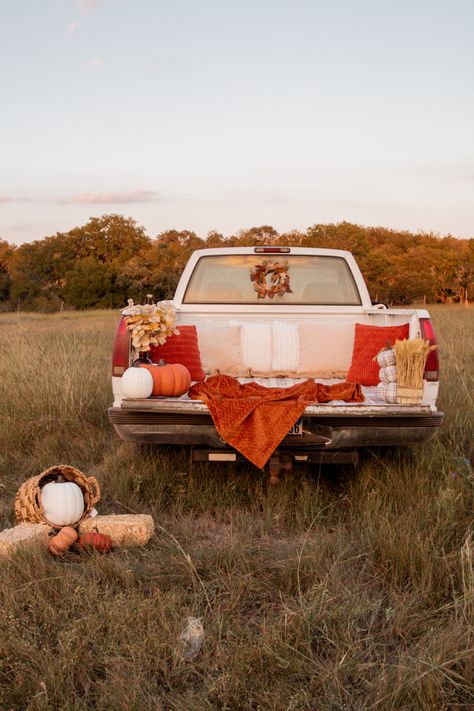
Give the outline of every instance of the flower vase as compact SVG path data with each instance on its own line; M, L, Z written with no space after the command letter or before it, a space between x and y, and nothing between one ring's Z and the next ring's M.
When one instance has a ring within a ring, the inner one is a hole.
M139 351L138 356L138 358L133 362L133 366L135 367L139 367L142 365L153 365L153 362L149 356L148 352L144 351Z

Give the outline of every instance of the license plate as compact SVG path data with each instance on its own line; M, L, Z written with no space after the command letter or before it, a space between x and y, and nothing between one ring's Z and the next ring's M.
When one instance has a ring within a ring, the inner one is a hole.
M288 435L294 435L301 436L303 433L303 421L300 417L297 421L290 430L289 429Z

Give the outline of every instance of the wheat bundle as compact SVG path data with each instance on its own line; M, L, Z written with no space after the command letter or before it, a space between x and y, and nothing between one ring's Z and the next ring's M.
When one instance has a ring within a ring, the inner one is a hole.
M438 346L432 346L426 341L420 338L409 340L397 340L394 347L396 358L397 382L397 397L398 403L412 403L421 401L423 389L423 377L426 360L429 353Z

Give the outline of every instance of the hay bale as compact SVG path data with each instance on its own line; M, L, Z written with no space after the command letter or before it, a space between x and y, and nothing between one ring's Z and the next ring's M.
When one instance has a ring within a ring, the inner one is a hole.
M117 515L113 514L111 515L98 515L93 518L88 518L80 523L79 528L79 535L94 531L96 528L98 532L111 536L114 546L125 546L146 545L152 536L154 529L154 523L151 515L139 514L133 514Z
M36 546L47 549L49 539L49 535L53 528L43 523L35 523L23 522L12 528L3 530L0 534L0 555L9 556L21 547L27 547Z

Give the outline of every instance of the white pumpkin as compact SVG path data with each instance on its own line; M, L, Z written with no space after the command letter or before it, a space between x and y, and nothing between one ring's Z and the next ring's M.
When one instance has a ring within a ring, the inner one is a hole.
M397 374L396 365L391 365L393 366L388 366L380 369L380 381L386 383L391 383L396 382L397 378Z
M147 398L152 394L153 388L153 377L149 371L146 368L132 367L126 370L122 377L122 390L125 397L131 399L140 399Z
M85 504L82 490L78 485L73 482L58 481L45 484L41 490L41 499L46 519L56 526L67 526L72 525L78 522L83 514Z
M380 351L377 356L377 362L380 367L385 367L395 365L396 360L395 358L395 354L394 350L390 348L387 348Z

